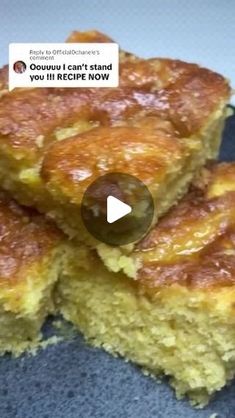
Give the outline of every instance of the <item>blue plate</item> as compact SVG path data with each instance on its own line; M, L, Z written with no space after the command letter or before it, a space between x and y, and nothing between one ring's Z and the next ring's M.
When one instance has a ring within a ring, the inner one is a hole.
M194 410L187 401L177 401L173 391L164 379L161 384L143 375L138 367L130 363L126 363L121 359L113 358L102 350L89 347L79 334L72 339L62 342L41 351L34 357L26 355L18 359L13 359L9 356L0 357L0 418L209 418L213 413L217 413L219 418L235 418L235 383L229 386L216 395L207 408L201 410ZM227 161L235 160L235 116L228 118L226 126L220 159ZM50 332L50 323L45 333Z

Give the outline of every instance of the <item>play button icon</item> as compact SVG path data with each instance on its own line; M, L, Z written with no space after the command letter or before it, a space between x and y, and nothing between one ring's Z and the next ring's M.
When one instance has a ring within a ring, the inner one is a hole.
M84 224L89 233L98 240L112 246L117 246L124 245L138 241L147 233L152 223L154 212L154 205L152 197L146 185L137 178L131 175L122 173L109 173L105 175L98 177L87 189L83 196L81 208L81 216Z
M124 203L118 199L113 196L108 196L107 201L107 221L108 223L112 223L122 218L128 214L131 213L132 209L130 206Z

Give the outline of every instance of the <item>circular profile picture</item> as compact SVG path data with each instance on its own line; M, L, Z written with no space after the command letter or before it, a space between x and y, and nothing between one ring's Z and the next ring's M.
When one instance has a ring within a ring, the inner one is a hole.
M25 62L21 61L18 61L14 63L13 68L16 73L21 74L25 72L26 70L26 66Z

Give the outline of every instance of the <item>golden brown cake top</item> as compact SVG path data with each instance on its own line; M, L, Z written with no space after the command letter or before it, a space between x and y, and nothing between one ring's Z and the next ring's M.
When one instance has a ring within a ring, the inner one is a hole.
M43 257L49 255L51 250L56 247L61 240L63 236L52 223L46 222L44 218L35 211L21 207L14 201L9 198L5 193L0 192L0 288L15 284L17 282L27 280L24 275L25 269L33 267L34 263L40 263Z
M134 58L120 63L120 88L100 89L58 89L17 89L2 96L0 102L0 138L2 146L7 152L32 163L38 163L50 143L57 141L58 131L69 128L74 128L73 133L77 133L95 126L110 126L127 123L130 119L138 117L141 124L141 117L155 116L169 121L179 133L180 136L189 136L197 132L204 126L212 112L227 101L230 93L230 89L226 80L221 76L211 71L192 64L185 63L177 60L161 59L156 58L145 60ZM110 40L104 35L94 31L86 33L74 33L68 40L82 41ZM81 139L77 134L76 141ZM80 123L81 126L73 126Z
M45 156L42 168L42 176L46 184L53 190L59 191L64 197L72 198L73 203L80 203L83 195L90 183L105 173L111 172L126 173L135 176L146 184L152 193L156 192L167 176L183 168L189 153L178 136L170 122L156 119L147 118L128 126L106 127L100 127L81 134L78 141L76 137L61 141L52 145Z
M104 34L96 30L90 30L85 32L79 31L73 31L69 36L66 41L66 42L71 43L110 43L114 42L111 38Z
M177 206L173 208L160 220L158 224L136 247L136 257L141 260L142 266L138 272L138 281L149 289L161 286L167 286L176 283L187 287L198 288L209 288L235 285L235 163L223 163L213 166L209 169L204 171L203 181L199 182Z

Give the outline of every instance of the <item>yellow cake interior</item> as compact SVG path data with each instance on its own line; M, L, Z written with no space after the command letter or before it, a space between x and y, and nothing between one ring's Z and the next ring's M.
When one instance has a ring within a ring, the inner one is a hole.
M0 355L9 352L17 356L26 350L30 350L37 347L42 338L41 329L47 315L54 312L53 290L55 283L58 279L59 272L61 269L61 252L52 254L33 267L22 272L24 282L17 285L13 285L10 291L1 287L0 292Z
M14 259L18 266L15 275L11 275L11 263L2 263L7 259L1 258L0 305L0 353L11 352L16 355L36 347L41 338L40 329L48 313L59 313L82 333L89 343L103 348L113 355L119 355L137 364L153 377L167 375L178 397L188 396L193 404L203 406L208 402L210 396L227 384L235 376L235 294L234 290L235 218L234 206L235 200L235 164L219 164L205 170L206 186L204 180L175 207L161 221L139 245L139 250L128 254L128 260L138 264L135 280L122 272L115 273L108 270L94 249L67 239L38 215L31 218L29 212L14 203L3 203L0 213L3 218L3 238L8 257L12 257L12 249L15 248ZM170 225L175 224L172 236ZM25 264L21 266L22 253ZM19 247L28 249L20 252Z
M134 279L121 272L115 273L108 270L94 250L81 246L76 258L72 248L65 261L65 267L57 287L57 304L62 315L76 326L92 344L102 347L114 355L118 354L138 364L154 377L163 374L168 376L178 396L188 395L194 404L204 405L212 394L219 390L234 377L235 373L235 220L235 164L213 164L209 169L205 169L199 181L185 198L181 200L125 258L120 260L122 270L135 271Z
M149 292L145 287L121 274L109 273L97 258L93 257L89 268L83 253L84 263L84 268L69 262L66 273L60 281L58 287L58 306L65 319L72 322L83 334L90 344L102 347L107 351L115 355L119 355L138 364L154 377L163 374L168 375L178 397L187 394L193 403L203 405L208 402L209 396L223 387L235 375L235 321L234 312L235 294L233 288L220 289L211 293L203 290L192 291L182 286L177 285Z

